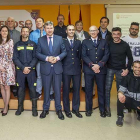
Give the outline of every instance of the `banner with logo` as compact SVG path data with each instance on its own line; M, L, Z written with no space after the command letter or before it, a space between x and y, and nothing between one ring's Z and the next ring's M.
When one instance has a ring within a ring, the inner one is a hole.
M0 10L0 27L4 25L6 25L6 21L8 17L13 17L15 20L15 26L17 30L21 31L21 26L22 28L25 24L26 19L27 20L31 20L33 24L33 25L32 29L34 30L36 29L35 20L36 18L40 16L40 10Z
M122 30L122 36L125 36L129 34L129 30L131 23L132 22L136 22L140 23L140 19L139 16L140 18L140 13L113 13L113 27L120 27Z

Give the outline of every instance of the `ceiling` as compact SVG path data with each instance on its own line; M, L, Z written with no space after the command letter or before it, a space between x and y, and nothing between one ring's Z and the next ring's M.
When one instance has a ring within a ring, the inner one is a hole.
M73 5L82 4L80 5L85 4L140 4L140 0L0 0L0 5L45 5L43 4L48 5L70 5L75 4Z

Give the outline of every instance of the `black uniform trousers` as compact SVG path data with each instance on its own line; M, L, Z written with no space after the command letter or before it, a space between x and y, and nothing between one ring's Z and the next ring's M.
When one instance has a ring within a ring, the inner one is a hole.
M106 75L104 74L86 74L85 72L84 76L85 80L85 86L86 102L86 111L92 111L93 101L93 93L94 79L95 79L97 85L98 99L99 106L99 110L103 112L104 110L105 112L105 81Z
M25 90L25 82L27 78L27 80L29 89L30 99L35 99L36 97L36 74L35 70L31 70L29 74L24 74L23 71L19 70L17 70L16 73L17 87L22 88L22 90L26 91ZM25 97L25 93L26 92L21 92L19 93L18 91L18 98L20 96ZM21 93L24 94L24 95L21 95Z
M136 107L140 107L140 101L137 101L132 98L126 96L126 98L125 103L121 103L118 98L117 105L117 115L120 116L124 117L124 113L123 115L124 111L123 113L124 107L124 106L128 109L132 109L137 110L137 112L140 116L140 110Z
M69 99L70 83L72 78L73 86L73 91L72 106L72 110L79 111L80 101L80 88L81 78L81 74L77 75L69 75L63 74L63 101L64 111L69 112L70 112L70 104Z

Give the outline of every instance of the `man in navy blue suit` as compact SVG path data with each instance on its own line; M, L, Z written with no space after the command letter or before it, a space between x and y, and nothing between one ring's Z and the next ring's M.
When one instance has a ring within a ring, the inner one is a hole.
M47 114L49 114L50 101L50 97L49 95L52 82L55 94L55 106L57 114L59 119L64 120L64 115L62 114L61 99L61 90L62 72L63 72L62 65L61 61L67 54L63 41L62 37L53 34L54 32L54 27L53 22L49 21L45 23L45 30L47 35L44 36L38 39L38 45L36 53L37 58L40 60L40 68L43 86L44 88L44 97L43 110L41 114L40 113L40 118L45 118Z
M93 97L92 92L93 94L93 90L94 78L97 84L98 98L100 114L101 117L106 117L105 110L105 105L104 107L105 101L105 79L107 70L106 67L106 63L109 57L109 53L108 46L106 42L106 40L100 39L98 37L99 30L98 29L96 26L91 26L89 29L89 34L92 36L88 39L85 39L82 44L82 54L83 64L83 68L85 79L85 84L86 102L86 116L91 116L93 103L92 101Z
M74 38L74 36L75 30L74 25L68 25L67 28L66 32L67 34L67 39L64 39L64 43L66 47L67 55L63 60L63 104L65 113L68 118L72 118L72 115L70 111L69 95L70 87L70 82L72 78L73 84L73 91L72 108L72 113L76 115L77 117L82 118L82 116L79 112L80 100L80 92L81 74L81 41Z

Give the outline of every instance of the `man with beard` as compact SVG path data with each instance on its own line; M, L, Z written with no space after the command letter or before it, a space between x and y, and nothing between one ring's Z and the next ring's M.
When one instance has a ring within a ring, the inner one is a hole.
M139 30L139 23L135 22L132 22L130 27L129 30L130 34L128 36L122 37L122 40L126 41L129 45L132 52L133 60L136 61L134 60L139 60L140 62L140 37L138 36Z
M36 44L32 41L28 39L29 37L29 29L26 27L22 27L21 32L22 40L16 43L14 47L14 49L13 60L16 66L16 75L18 90L18 109L15 114L15 115L19 116L24 111L23 102L24 104L25 92L25 79L27 78L28 85L29 89L30 98L32 101L32 115L34 116L38 116L37 107L36 90L36 75L35 68L37 61L37 59L35 55L36 49Z
M65 19L63 15L62 14L58 15L57 19L58 23L58 24L59 25L55 26L54 30L54 34L57 35L61 36L63 38L67 38L66 30L66 26L64 25L64 21Z
M129 109L133 109L137 111L137 120L140 121L140 87L139 89L140 85L140 61L134 61L132 66L133 72L131 72L125 77L123 79L120 85L120 87L118 91L118 97L117 106L117 110L118 120L116 121L116 125L120 127L123 126L123 120L124 116L123 112L124 106Z
M116 81L117 91L118 91L120 83L121 83L122 77L126 76L131 69L131 67L133 60L132 54L129 45L127 43L120 39L121 35L121 28L117 27L113 27L115 28L112 28L112 36L113 40L111 41L110 41L109 45L110 55L107 64L107 73L106 80L105 95L105 99L106 115L109 117L111 117L110 104L110 92L112 87L112 83L114 78L114 73L116 76ZM126 57L128 57L128 64L126 67Z
M33 31L32 28L33 25L31 20L26 20L25 22L25 26L29 28L30 35Z

